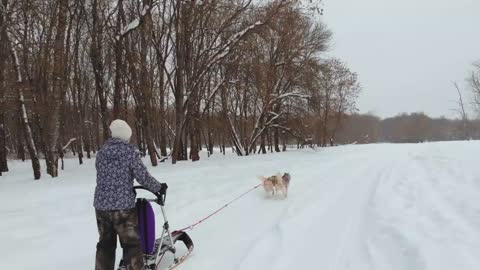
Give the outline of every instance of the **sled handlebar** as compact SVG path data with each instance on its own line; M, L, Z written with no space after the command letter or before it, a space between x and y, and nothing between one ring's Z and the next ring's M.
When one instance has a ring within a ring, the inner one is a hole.
M166 198L166 190L164 194L159 194L152 192L144 187L142 186L134 186L133 190L134 190L135 195L137 194L136 191L137 190L145 190L153 194L158 198L156 199L147 199L148 201L155 202L162 206L164 206Z

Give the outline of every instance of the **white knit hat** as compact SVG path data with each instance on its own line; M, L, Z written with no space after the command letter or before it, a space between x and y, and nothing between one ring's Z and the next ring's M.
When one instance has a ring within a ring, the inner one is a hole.
M114 138L119 138L128 142L130 139L132 134L132 130L128 124L128 123L123 120L119 119L117 119L111 122L110 126L111 136Z

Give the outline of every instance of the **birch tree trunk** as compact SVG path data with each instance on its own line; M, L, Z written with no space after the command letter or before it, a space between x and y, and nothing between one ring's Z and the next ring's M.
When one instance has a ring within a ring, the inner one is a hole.
M67 22L68 0L59 0L59 8L57 26L57 31L54 42L54 48L53 52L54 56L53 69L52 95L53 97L51 111L49 114L47 125L47 129L45 133L47 137L45 141L47 145L46 162L47 160L47 173L54 177L58 177L58 154L57 149L60 127L60 109L63 105L66 88L65 90L65 68L66 70L65 61L66 54L65 43L65 37L67 26Z
M36 147L34 142L33 135L30 125L24 97L23 90L24 85L23 78L20 67L20 61L17 54L10 41L9 34L5 35L6 41L7 46L9 47L11 59L14 66L14 69L17 80L17 89L18 99L20 106L20 113L22 121L22 125L28 150L32 164L33 171L34 175L34 179L37 180L41 178L41 169L37 151Z

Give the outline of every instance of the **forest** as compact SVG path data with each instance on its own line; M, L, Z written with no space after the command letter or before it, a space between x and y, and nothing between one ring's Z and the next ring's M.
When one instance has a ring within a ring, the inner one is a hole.
M35 179L41 179L41 160L45 160L46 172L53 177L58 176L62 158L67 152L75 154L81 165L84 158L90 158L109 136L108 123L117 118L126 119L134 129L133 141L154 166L163 161L200 160L199 151L212 152L215 145L225 152L230 146L238 156L284 150L288 143L306 144L317 138L316 144L328 145L347 114L355 111L355 103L361 88L357 76L342 60L326 56L333 34L321 19L323 10L320 4L312 1L278 0L273 1L231 0L192 1L172 0L1 0L0 25L0 171L8 171L7 158L31 160Z
M321 1L281 0L261 1L241 0L0 0L0 173L8 171L8 160L15 159L31 162L34 178L40 179L43 165L50 177L57 177L65 155L75 156L81 165L84 158L91 158L109 136L109 122L118 118L126 120L134 130L133 142L154 167L160 162L195 161L200 159L200 150L212 156L215 147L222 152L233 151L240 156L286 150L287 145L319 147L347 143L365 143L383 141L401 142L433 140L433 135L408 138L399 131L381 132L380 118L357 114L357 101L362 87L357 74L342 60L328 55L334 34L322 20L323 10ZM480 103L479 65L469 80L475 102ZM444 139L467 138L476 135L460 131L449 122L448 134L439 136ZM383 126L394 125L401 131L403 121L383 120ZM464 112L461 125L465 130L467 120Z

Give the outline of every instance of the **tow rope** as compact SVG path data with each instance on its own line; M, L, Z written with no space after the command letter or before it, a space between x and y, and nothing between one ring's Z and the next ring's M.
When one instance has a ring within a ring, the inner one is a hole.
M209 215L193 224L184 228L179 230L179 231L192 230L194 229L194 227L200 224L211 217L215 215L227 207L231 204L243 197L254 190L261 186L263 184L259 184L242 194L237 197Z

